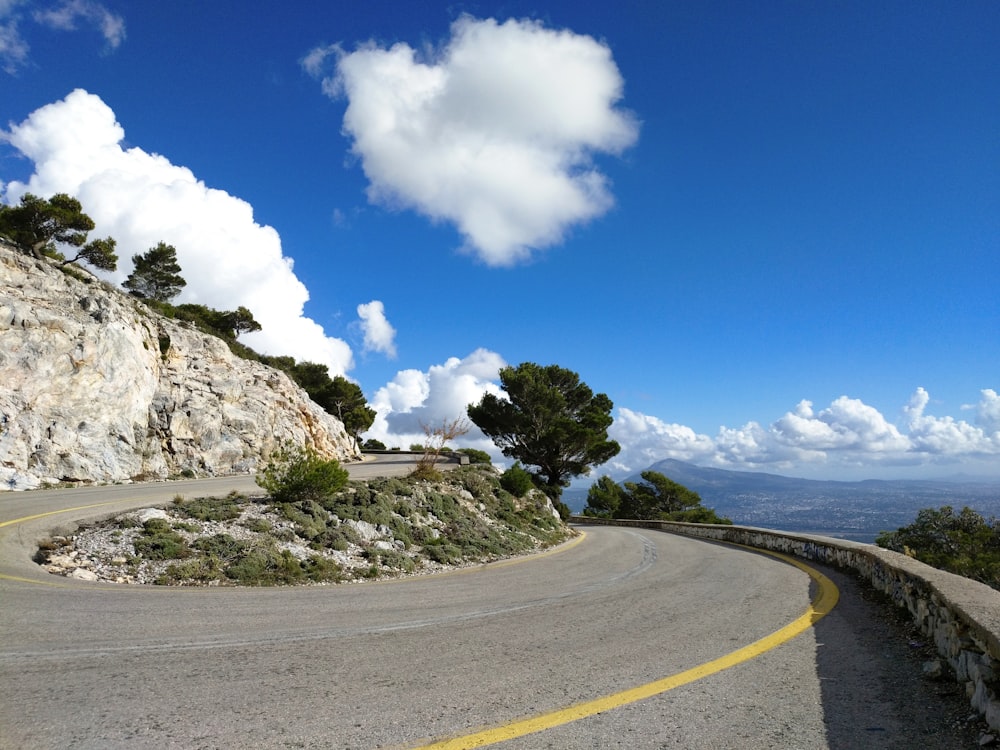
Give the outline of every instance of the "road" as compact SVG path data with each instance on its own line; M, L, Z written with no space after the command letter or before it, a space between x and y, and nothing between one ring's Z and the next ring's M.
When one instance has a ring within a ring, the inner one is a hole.
M747 659L636 701L613 701L623 690L652 685L732 654L801 619L822 588L804 570L766 555L646 530L593 527L580 540L539 556L428 577L368 584L264 589L139 587L77 582L45 575L24 556L41 530L84 517L151 502L135 487L48 492L0 495L0 618L0 748L410 748L458 737L452 748L501 739L514 721L540 716L539 730L498 744L504 748L740 748L954 748L954 738L932 736L924 697L871 667L888 656L884 632L851 591L850 582L827 570L841 592L841 603L811 628ZM161 499L201 492L206 484L155 485ZM604 710L574 721L566 709L597 699ZM9 524L11 520L97 502L115 503ZM241 485L210 480L211 495Z

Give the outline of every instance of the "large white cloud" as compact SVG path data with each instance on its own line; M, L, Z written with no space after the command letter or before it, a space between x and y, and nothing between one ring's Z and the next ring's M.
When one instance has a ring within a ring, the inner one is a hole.
M326 336L321 326L303 314L309 291L294 274L291 259L282 256L280 236L272 227L256 224L250 204L221 190L208 187L187 168L170 163L167 158L136 148L123 149L124 131L111 109L97 96L78 89L60 101L41 107L2 137L34 162L35 171L26 184L14 182L6 185L4 199L11 204L27 191L46 197L61 192L76 196L97 225L93 236L112 236L118 241L119 269L111 278L120 283L131 270L131 257L163 241L174 246L187 284L178 301L200 303L219 309L249 308L264 330L242 337L249 346L268 354L281 354L328 365L332 374L343 374L353 366L352 350L344 341Z
M496 383L499 371L506 364L500 355L485 349L478 349L464 358L452 357L442 364L431 366L426 372L413 369L400 371L391 382L379 389L370 400L370 404L376 411L377 416L371 428L365 434L366 438L375 438L390 446L407 448L413 443L426 443L424 427L434 428L448 422L465 418L467 405L480 400L485 393L490 392L499 395L502 391ZM478 429L471 425L470 432L453 444L487 451L500 461L500 453Z
M811 402L803 400L796 407L766 427L754 421L738 428L721 427L715 436L699 434L690 429L620 407L609 434L621 444L624 450L606 467L609 473L620 476L637 472L662 459L671 458L703 465L736 470L762 470L805 474L817 472L833 478L844 469L863 476L891 467L959 465L987 457L1000 457L1000 400L994 390L984 389L977 407L977 425L948 416L938 417L925 414L930 398L926 390L919 387L903 410L904 427L897 427L876 409L858 400L842 396L817 413Z
M631 114L616 107L623 94L623 80L607 46L590 37L543 27L540 23L524 20L478 20L464 15L452 25L450 41L438 52L422 55L403 42L386 49L371 44L348 54L336 47L315 50L302 61L308 71L320 76L326 57L336 57L336 72L324 79L323 88L329 95L345 95L348 101L343 126L370 182L369 200L417 210L431 219L452 222L466 240L467 247L489 265L509 265L529 257L532 250L560 243L568 228L605 213L614 203L606 177L592 163L594 153L619 153L636 141L639 126Z

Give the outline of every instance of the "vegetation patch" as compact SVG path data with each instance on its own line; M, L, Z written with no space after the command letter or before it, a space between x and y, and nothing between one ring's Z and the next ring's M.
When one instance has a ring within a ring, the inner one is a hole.
M500 474L488 464L474 464L443 473L440 481L383 478L360 482L322 481L307 492L291 492L279 485L268 496L177 499L163 511L136 511L80 530L75 536L49 540L40 545L35 559L53 572L69 575L77 568L89 570L102 580L163 585L233 585L254 586L324 584L421 574L528 553L564 541L573 533L562 523L546 495L534 488L519 497L502 487ZM297 470L279 476L298 489L301 475ZM314 457L301 453L297 457L311 463Z

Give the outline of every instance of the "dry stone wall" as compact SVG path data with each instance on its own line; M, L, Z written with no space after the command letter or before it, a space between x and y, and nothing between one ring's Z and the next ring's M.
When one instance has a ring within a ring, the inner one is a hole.
M348 462L360 457L341 422L316 405L286 374L264 365L236 357L222 340L161 316L123 292L80 271L80 279L63 272L50 262L34 259L0 243L0 489L25 489L62 481L107 483L160 478L191 472L198 476L253 472L284 442L311 446L323 456Z
M942 660L948 664L955 679L964 685L972 706L983 715L992 729L1000 731L1000 702L997 692L1000 687L1000 592L978 582L933 568L904 555L871 545L825 537L738 526L692 524L674 522L613 520L574 516L573 522L651 528L697 538L738 544L782 553L848 570L891 598L899 606L906 609L921 632L934 643Z

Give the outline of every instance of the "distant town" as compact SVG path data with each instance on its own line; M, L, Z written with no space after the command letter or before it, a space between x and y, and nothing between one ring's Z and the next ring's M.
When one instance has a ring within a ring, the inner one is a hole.
M872 480L852 482L807 480L762 473L730 471L700 467L684 462L669 459L653 464L650 468L699 493L704 504L739 525L812 533L870 543L883 531L890 531L912 523L919 509L949 505L957 509L967 506L987 517L1000 516L1000 481ZM563 498L574 512L580 512L586 505L587 489L570 489Z

